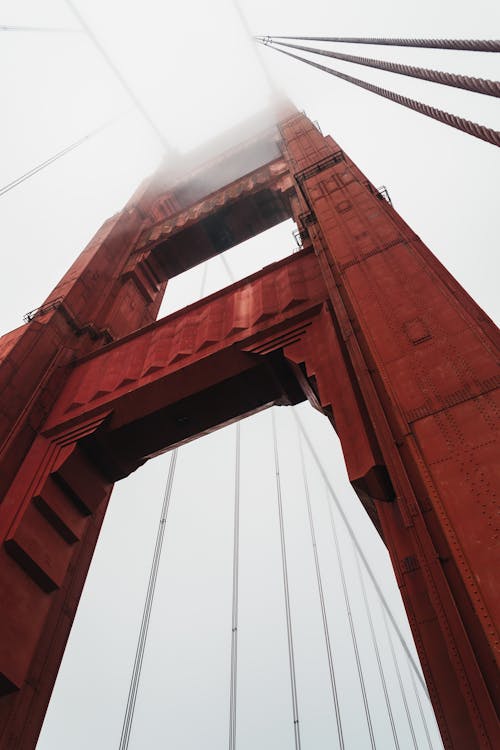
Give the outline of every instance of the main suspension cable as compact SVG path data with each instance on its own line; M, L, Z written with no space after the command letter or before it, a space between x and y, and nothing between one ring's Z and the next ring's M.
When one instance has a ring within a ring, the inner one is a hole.
M116 117L86 135L80 139L55 154L6 185L0 188L0 197L7 193L67 154L74 150L84 143L105 130L117 121L118 118Z
M385 676L381 659L380 652L371 613L358 553L356 548L353 546L354 553L358 576L360 583L364 606L370 629L372 644L376 657L380 679L382 684L384 696L391 727L394 743L396 750L400 750L400 747L393 714ZM413 672L411 675L414 682Z
M295 750L300 750L301 746L299 723L298 704L292 629L289 588L283 513L277 436L275 415L274 410L271 410L276 483L280 538L285 606L288 648L291 693L292 699L293 723L294 732Z
M411 733L414 750L418 750L415 732L407 700L406 694L397 659L392 638L388 624L386 614L384 609L382 609L382 613L390 649L399 685L410 730Z
M340 43L350 43L405 47L426 48L449 50L491 52L500 52L500 40L440 39L411 39L389 38L371 38L308 36L259 36L258 40L267 40L271 38L292 40L321 41Z
M376 591L382 605L390 621L407 656L416 676L420 683L424 691L428 696L428 691L420 671L396 622L386 599L377 581L372 572L367 559L357 539L353 529L332 486L315 449L311 441L301 418L294 408L292 412L301 433L328 489L331 497L342 519L348 533L357 551L365 569Z
M410 109L477 138L500 147L500 132L485 126L481 125L431 106L409 98L330 68L271 45L271 49L295 59L362 88Z
M159 522L145 601L133 668L122 729L119 746L119 750L127 750L129 743L138 689L141 673L146 642L154 596L164 537L167 518L170 502L178 453L178 449L173 449L171 458Z
M327 492L327 504L334 543L342 586L345 605L348 617L349 627L354 650L358 676L362 693L365 715L369 732L371 747L375 750L376 746L367 696L366 689L357 640L348 591L338 536L335 521L331 504L329 501L328 486L324 485Z
M83 30L99 52L122 86L136 107L162 144L167 153L173 154L174 152L161 130L153 120L141 101L133 89L113 61L89 25L71 0L66 0L67 4L79 22Z
M345 747L339 701L334 669L333 660L324 595L323 586L319 561L313 517L303 449L301 432L297 429L298 441L302 474L309 521L309 525L314 556L316 574L322 617L325 642L334 707L337 729L338 740L340 749L344 750Z
M343 61L374 68L406 76L424 80L494 97L500 97L500 82L491 80L461 75L430 69L405 65L399 63L345 54L332 51L271 40L274 43L286 47L333 58Z

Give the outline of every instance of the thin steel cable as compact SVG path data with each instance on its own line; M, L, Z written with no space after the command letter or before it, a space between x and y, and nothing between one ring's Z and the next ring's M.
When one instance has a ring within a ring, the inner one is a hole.
M384 696L391 727L394 743L396 750L400 750L400 747L393 714L388 691L377 639L374 627L369 604L358 553L354 546L354 553L358 576L360 583L364 605L370 629L372 643L376 657L380 679L382 684ZM414 681L413 673L410 675Z
M314 556L316 575L320 602L329 671L337 730L339 747L344 750L345 746L343 734L342 722L335 676L333 660L324 595L317 545L308 484L301 433L297 428L300 459L304 488L304 492L307 505L310 532Z
M365 569L376 591L382 605L389 618L391 623L406 654L417 678L427 696L428 696L428 691L420 671L393 616L387 601L377 581L372 572L367 559L357 539L353 529L332 486L306 430L302 420L295 408L292 412L301 433L328 489L331 497L345 525L347 531L357 551Z
M24 32L66 32L64 33L73 32L80 33L83 31L77 28L55 27L42 27L20 26L10 26L0 25L0 31L9 32L7 31Z
M416 698L419 712L426 736L427 741L429 750L433 750L433 746L432 741L430 735L428 724L424 713L417 685L414 676L412 669L410 667L409 671L414 693Z
M385 98L461 131L496 146L500 146L500 132L438 109L388 90L382 88L301 57L271 45L269 48L298 60L309 65Z
M231 269L225 256L225 254L222 254L219 256L231 282L231 284L234 283L235 279L234 275Z
M118 118L114 118L98 128L92 131L77 141L58 152L19 177L4 186L0 190L0 197L7 193L67 154L74 150L81 145L106 129L116 122Z
M138 640L122 729L119 746L119 750L127 750L129 743L133 720L135 707L150 619L163 543L166 524L172 490L178 453L178 449L174 449L172 453L158 527L154 551L151 567Z
M153 120L141 101L123 75L112 60L89 25L71 0L66 0L67 4L90 40L95 46L138 110L161 142L166 152L173 154L174 151L159 128Z
M238 615L239 575L239 536L240 486L240 423L236 422L235 443L235 473L234 496L234 518L233 541L233 570L232 593L232 617L231 640L231 662L230 695L229 742L229 750L235 750L236 746L237 691L237 679Z
M442 39L409 39L387 38L359 38L299 36L273 36L256 37L263 40L273 38L294 40L317 41L323 41L339 43L350 43L405 47L426 48L449 50L491 52L500 52L500 40Z
M418 747L416 737L412 720L401 675L390 630L388 626L387 619L384 609L382 609L382 613L385 627L389 643L390 649L398 680L406 714L412 738L412 742L415 750L418 750Z
M229 721L229 750L235 750L236 746L237 693L238 621L239 575L239 535L240 523L239 519L240 511L240 459L241 455L240 446L240 422L237 421L235 435L235 471L234 504L233 553L232 603L231 648L230 673L230 698ZM232 284L234 281L234 276L225 256L221 253L220 259Z
M275 41L274 43L279 45L360 65L374 68L406 76L420 79L494 97L500 97L500 82L491 80L461 75L430 69L405 65L399 63L345 54L327 50Z
M262 72L272 94L275 96L279 95L278 87L260 54L252 43L253 37L252 33L245 15L238 0L233 0L233 6L238 17L251 45L253 48Z
M207 277L208 265L206 261L203 265L202 270L202 275L200 287L199 298L202 299L204 295L204 293Z
M282 565L283 580L287 633L290 681L292 701L293 721L295 750L300 750L301 746L296 678L291 616L289 587L283 513L278 447L276 423L274 410L271 409L273 442L277 497Z
M324 485L327 492L327 504L330 520L331 527L340 575L345 605L348 617L349 627L354 650L357 669L362 695L364 708L370 739L372 750L375 750L376 746L370 710L369 707L365 683L361 662L352 612L340 547L333 511L331 504L328 500L328 486Z

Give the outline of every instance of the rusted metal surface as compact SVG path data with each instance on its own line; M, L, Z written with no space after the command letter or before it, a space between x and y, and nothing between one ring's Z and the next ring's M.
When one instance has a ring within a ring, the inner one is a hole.
M286 208L308 233L306 249L161 321L153 322L165 287L165 270L155 241L180 234L178 220L193 227L209 218L220 223L220 206L236 214L257 183L245 173L224 191L183 209L173 189L159 195L144 185L122 213L106 224L47 300L46 312L0 340L1 434L0 575L0 747L15 750L34 748L114 481L156 454L275 403L292 404L307 398L331 419L341 440L350 481L388 546L446 748L457 750L500 747L494 700L498 700L498 539L494 526L494 501L498 486L498 331L343 151L299 112L280 123L283 159L276 175L272 162L260 187L286 194ZM112 344L73 329L60 311L63 304L77 320L90 321L97 331L108 330L114 338ZM148 233L155 226L161 231L154 241ZM64 301L53 310L49 303L62 297Z

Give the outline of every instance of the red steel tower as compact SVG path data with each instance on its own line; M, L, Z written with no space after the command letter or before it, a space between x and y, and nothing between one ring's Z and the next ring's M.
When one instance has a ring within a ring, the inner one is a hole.
M390 552L445 746L453 749L500 748L498 717L498 597L494 505L499 482L498 335L496 328L339 146L301 113L289 111L282 119L210 163L177 164L175 178L163 168L143 184L120 213L107 221L45 302L25 325L0 339L0 749L34 748L114 482L154 455L272 404L295 404L307 398L328 417L340 438L351 483ZM290 217L296 220L303 248L290 257L155 323L168 279Z

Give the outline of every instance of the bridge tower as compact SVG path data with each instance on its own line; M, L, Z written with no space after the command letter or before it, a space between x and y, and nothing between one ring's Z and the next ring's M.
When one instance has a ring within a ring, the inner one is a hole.
M304 114L288 111L280 120L209 163L181 163L172 174L163 167L140 187L123 210L106 222L41 307L23 326L0 339L0 748L27 750L35 745L114 482L127 475L152 456L273 404L294 404L307 399L327 416L340 438L351 483L390 552L445 747L463 750L499 747L498 708L498 598L494 501L498 484L498 342L497 329L331 137L325 137ZM290 217L296 221L302 244L301 251L161 320L155 321L168 279Z

